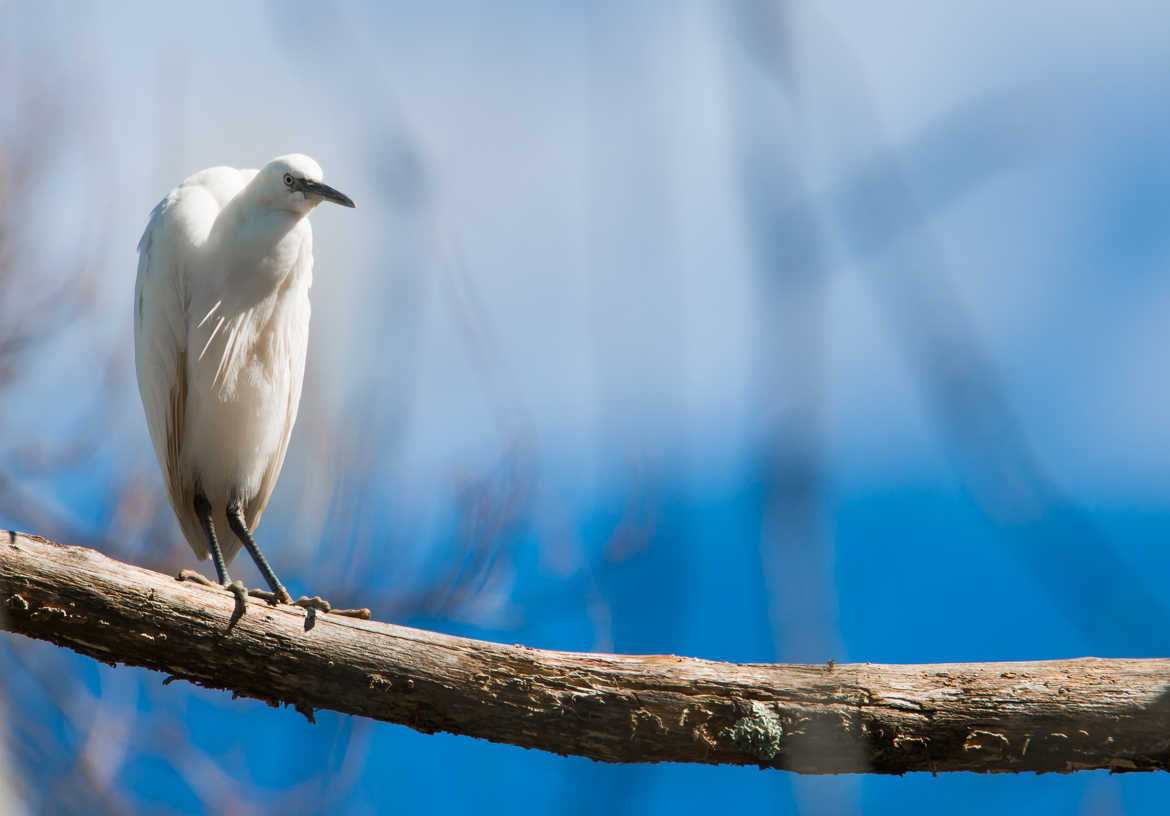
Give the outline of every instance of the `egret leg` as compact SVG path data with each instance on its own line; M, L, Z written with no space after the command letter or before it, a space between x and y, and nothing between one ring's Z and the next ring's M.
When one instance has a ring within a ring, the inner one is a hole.
M226 513L230 527L246 548L271 588L271 593L253 589L249 594L276 603L293 604L309 610L311 614L318 611L362 619L370 619L370 612L368 608L351 609L334 609L329 602L317 596L309 597L302 597L294 602L261 552L246 524L240 502L233 501L228 505Z
M201 492L197 492L194 498L193 508L207 538L213 562L221 586L228 586L230 582L222 552L218 542L214 526L210 502Z
M193 503L193 508L207 538L214 565L220 585L230 590L236 598L236 608L232 624L243 615L247 604L247 593L242 583L238 581L230 581L222 551L218 543L213 521L210 502L201 491L197 491ZM183 570L179 576L180 580L199 580L203 576L188 570Z
M260 550L247 526L239 500L233 500L227 505L226 512L229 525L233 532L241 541L270 587L277 603L292 604L291 597Z

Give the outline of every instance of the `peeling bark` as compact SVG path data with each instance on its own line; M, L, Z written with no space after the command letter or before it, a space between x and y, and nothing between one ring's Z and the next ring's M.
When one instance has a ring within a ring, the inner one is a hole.
M293 707L311 717L314 709L327 709L406 725L423 732L449 732L614 763L667 761L755 765L804 773L947 771L1009 772L1082 770L1144 771L1170 768L1170 660L1077 660L1011 663L912 665L837 665L730 664L673 656L633 656L546 651L484 642L372 621L308 614L302 608L252 602L246 614L233 623L234 600L231 593L184 582L107 558L94 550L59 545L33 536L0 532L0 628L74 649L102 661L146 667L197 684Z

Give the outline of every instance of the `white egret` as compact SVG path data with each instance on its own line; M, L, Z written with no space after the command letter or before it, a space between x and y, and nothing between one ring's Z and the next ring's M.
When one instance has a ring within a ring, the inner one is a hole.
M155 207L140 242L134 309L136 370L147 423L172 506L187 541L200 559L211 556L219 583L236 593L242 611L246 591L240 582L231 582L226 567L244 545L269 585L272 593L252 592L280 603L291 603L289 595L252 538L277 481L297 414L302 387L310 318L309 290L312 280L312 233L307 215L323 200L354 208L353 200L322 182L322 168L309 156L293 154L277 158L258 171L215 166L190 176Z

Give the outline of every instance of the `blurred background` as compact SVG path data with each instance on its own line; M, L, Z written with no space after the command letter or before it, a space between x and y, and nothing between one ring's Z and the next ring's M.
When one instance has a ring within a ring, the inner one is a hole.
M130 314L138 238L153 205L188 174L216 163L255 167L290 150L312 154L359 208L318 210L312 339L300 423L259 539L294 595L307 589L398 623L536 647L691 655L733 661L973 661L1170 654L1170 105L1170 17L1163 2L732 2L356 2L0 4L0 523L168 572L195 565L167 504L134 384ZM1166 775L800 777L748 768L607 765L319 712L314 726L298 714L126 668L111 669L44 643L0 637L0 812L337 813L431 812L680 813L739 807L778 813L1137 813L1165 806ZM235 568L250 585L260 579L245 557Z

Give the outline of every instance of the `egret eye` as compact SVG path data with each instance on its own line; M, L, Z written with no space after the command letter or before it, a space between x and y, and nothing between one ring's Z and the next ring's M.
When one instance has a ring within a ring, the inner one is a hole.
M283 178L285 185L291 189L294 184L294 177L290 173L286 173Z

